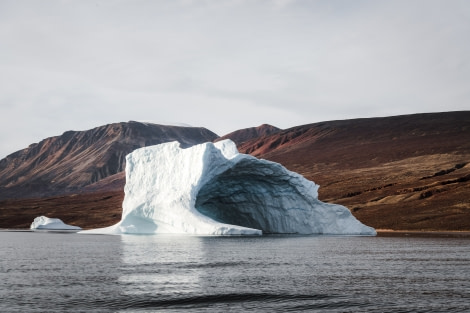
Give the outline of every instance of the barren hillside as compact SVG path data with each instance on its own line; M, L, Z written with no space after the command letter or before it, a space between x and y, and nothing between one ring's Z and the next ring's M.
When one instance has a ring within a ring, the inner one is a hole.
M363 222L377 228L425 230L470 230L470 111L427 114L419 114L403 116L325 122L291 128L270 136L249 141L241 144L238 150L278 162L314 181L320 185L320 200L342 204L350 208L355 216Z
M167 126L130 121L132 122L111 124L84 131L69 131L59 136L48 138L10 155L0 161L0 199L41 197L83 192L85 187L95 184L101 186L100 190L115 189L115 185L107 186L103 183L103 179L123 171L125 167L125 156L137 148L172 141L179 141L184 148L199 143L215 140L219 136L204 128ZM118 189L122 188L119 184Z
M362 223L378 228L401 230L470 230L470 111L464 111L323 122L295 127L270 133L244 131L232 133L228 138L238 139L240 151L281 163L288 168L301 174L320 185L320 200L346 205ZM21 183L19 191L39 185L53 180L82 186L75 194L31 199L0 200L0 228L28 227L35 216L42 215L61 218L67 223L88 227L110 226L120 218L124 182L123 167L121 156L129 149L159 141L164 133L168 140L177 136L172 131L184 131L194 135L195 129L166 129L151 139L143 132L139 144L116 140L105 134L119 125L95 129L98 135L87 137L90 144L78 144L78 139L66 145L52 144L81 134L66 134L40 143L17 153L0 162L0 185L6 187ZM204 129L196 129L199 137L186 140L186 144L215 140L216 135ZM76 178L66 171L57 169L78 169L83 169ZM99 163L106 155L108 160L113 160L113 155L116 162ZM14 180L8 172L13 169L17 173ZM39 172L41 180L29 179ZM55 163L42 155L53 155ZM87 161L87 155L95 156L93 162ZM106 168L101 164L115 164ZM45 154L39 151L54 151Z

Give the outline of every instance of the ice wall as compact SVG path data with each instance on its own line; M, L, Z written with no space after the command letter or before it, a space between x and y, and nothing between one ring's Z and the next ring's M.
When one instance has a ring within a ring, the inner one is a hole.
M177 142L168 143L139 149L128 155L126 159L126 181L122 220L114 226L83 232L87 233L180 233L210 235L257 235L265 233L334 234L375 235L375 230L361 223L343 206L324 203L318 200L318 185L276 163L239 153L232 141L226 140L221 142L201 144L182 150Z

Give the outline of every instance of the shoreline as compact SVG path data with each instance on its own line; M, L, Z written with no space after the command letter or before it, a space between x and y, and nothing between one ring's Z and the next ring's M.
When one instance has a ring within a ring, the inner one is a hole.
M432 231L403 230L380 229L376 229L377 235L376 237L410 237L433 238L470 238L470 231L438 231L440 230ZM29 229L22 229L4 228L0 228L0 232L34 232L36 231ZM54 230L47 230L37 231L35 232L50 232L54 232ZM56 230L55 232L75 233L76 231L72 232Z
M417 237L430 238L434 237L443 238L470 238L470 231L444 231L440 230L432 231L407 230L402 230L380 229L376 229L377 237Z

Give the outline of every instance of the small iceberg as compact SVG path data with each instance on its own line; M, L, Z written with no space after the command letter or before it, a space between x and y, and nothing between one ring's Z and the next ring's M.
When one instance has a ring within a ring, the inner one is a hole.
M83 229L79 227L66 224L61 220L57 218L49 218L45 216L40 216L35 218L30 227L31 230L36 231L45 231L68 232L76 232L81 230Z

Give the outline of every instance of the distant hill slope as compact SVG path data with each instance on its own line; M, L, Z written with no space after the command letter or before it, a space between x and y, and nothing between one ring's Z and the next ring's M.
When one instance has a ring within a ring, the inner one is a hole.
M468 152L470 147L470 111L463 112L429 113L377 118L372 118L332 121L299 126L284 130L263 138L256 138L238 145L240 152L247 153L257 156L269 157L284 162L294 158L296 162L319 163L325 163L339 162L343 168L349 165L356 167L363 163L368 167L372 161L377 164L430 153Z
M264 124L257 127L246 128L244 129L238 130L223 136L214 141L220 141L226 139L230 139L236 143L236 144L240 144L250 140L255 139L277 133L282 130L272 125Z
M203 128L167 126L129 121L131 122L110 124L85 131L69 131L59 136L48 138L25 149L13 153L0 161L0 199L41 197L81 191L85 187L97 183L110 176L123 171L125 166L125 156L137 148L172 141L178 141L185 147L204 142L212 141L218 137L215 133Z
M324 122L294 127L266 137L254 139L239 145L240 152L248 153L280 163L292 170L300 173L320 185L320 200L347 205L363 223L379 228L412 229L423 229L470 230L470 110L461 112L449 112Z

